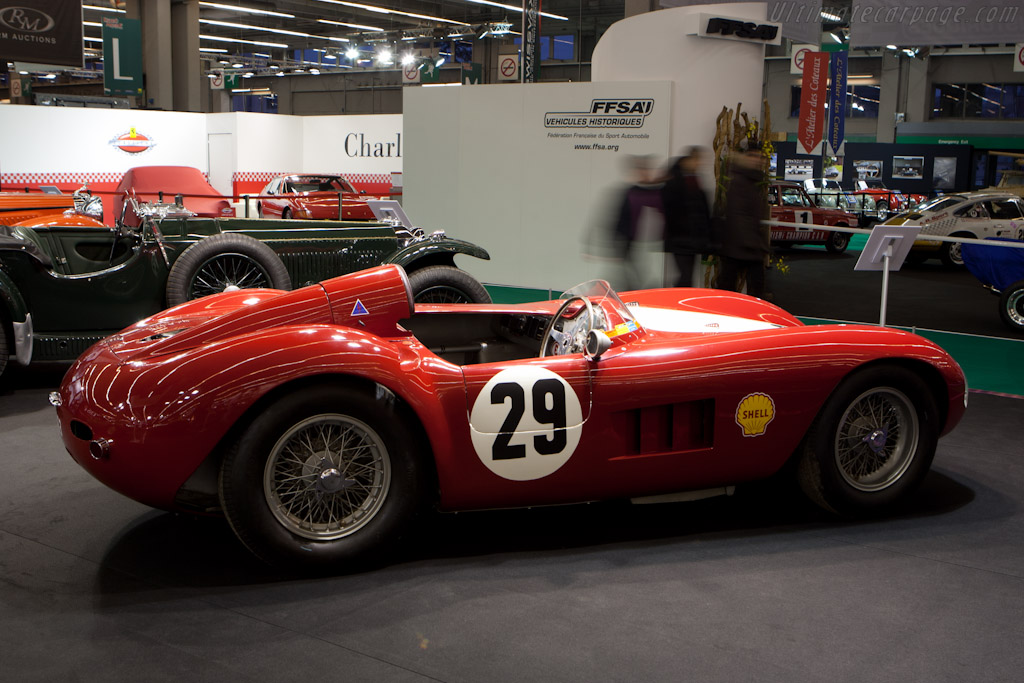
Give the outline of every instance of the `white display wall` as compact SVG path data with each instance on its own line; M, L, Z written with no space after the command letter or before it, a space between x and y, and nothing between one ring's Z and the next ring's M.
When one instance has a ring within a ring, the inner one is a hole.
M402 155L399 147L402 131L402 115L305 117L246 113L202 114L176 112L0 105L0 181L5 189L56 185L68 191L87 182L95 191L111 190L126 170L136 166L179 165L196 167L207 173L214 187L224 194L256 192L275 174L293 172L330 172L346 174L360 189L387 190L393 173L402 171ZM368 156L360 144L356 154L345 154L346 135L367 144Z
M631 155L657 155L662 162L669 144L669 82L502 85L408 89L404 100L406 151L404 208L415 223L428 230L445 229L449 235L475 242L491 251L492 261L465 260L459 264L483 281L511 285L564 288L584 280L608 275L607 243L615 208L624 192L626 163ZM595 102L651 102L650 113L617 117L591 115ZM636 126L610 127L570 124L593 119L629 119Z
M592 76L595 81L612 81L644 79L673 81L670 148L675 155L693 144L710 149L716 132L716 120L724 105L733 110L739 102L750 117L760 119L764 64L764 46L756 42L692 35L699 14L711 14L763 23L768 15L766 2L701 5L669 9L637 15L615 23L605 32L596 46L592 58ZM713 170L709 164L703 169L706 189L713 188ZM774 116L781 121L789 115L787 111L778 111Z
M207 170L206 115L201 114L111 109L64 108L36 106L0 105L0 179L5 187L22 183L62 184L76 182L80 179L118 179L129 168L140 165L187 165ZM141 147L145 150L134 153L122 150L121 146L130 148ZM130 134L135 133L134 146ZM130 137L118 143L123 136Z
M464 261L459 264L485 282L560 290L594 276L613 278L617 263L608 259L607 236L623 191L625 160L630 155L655 155L662 163L689 145L712 146L718 112L743 101L745 110L759 116L764 45L689 35L696 25L692 16L701 12L762 21L767 14L764 2L675 8L643 14L617 22L603 35L593 54L593 83L505 85L440 88L409 87L405 92L405 208L413 220L428 230L444 228L450 235L476 241L492 253L492 262ZM633 129L596 131L587 124L559 129L544 128L546 112L591 113L594 100L623 100L654 99L654 107L643 123L644 138L551 138L548 133L638 133ZM662 286L665 277L657 239L650 239L643 271L645 285ZM706 190L714 188L710 165L704 170Z

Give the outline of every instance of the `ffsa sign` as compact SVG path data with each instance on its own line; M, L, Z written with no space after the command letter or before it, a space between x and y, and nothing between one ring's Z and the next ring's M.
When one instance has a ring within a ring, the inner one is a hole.
M709 38L718 38L763 44L780 45L782 37L781 24L772 22L757 22L746 19L706 13L698 13L690 16L691 21L696 21L690 27L687 33Z

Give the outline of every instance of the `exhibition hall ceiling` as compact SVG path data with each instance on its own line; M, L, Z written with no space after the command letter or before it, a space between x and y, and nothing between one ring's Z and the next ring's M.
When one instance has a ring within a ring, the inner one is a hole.
M318 49L341 55L354 46L363 48L378 43L390 44L397 50L407 45L448 38L513 40L522 31L521 3L483 0L204 0L199 2L200 47L211 55L224 49L230 54L259 52L277 57L282 53L298 49ZM542 3L541 30L544 35L566 34L575 36L575 44L594 42L608 25L624 16L624 0L546 0ZM125 0L83 0L86 46L98 47L103 15L124 12Z

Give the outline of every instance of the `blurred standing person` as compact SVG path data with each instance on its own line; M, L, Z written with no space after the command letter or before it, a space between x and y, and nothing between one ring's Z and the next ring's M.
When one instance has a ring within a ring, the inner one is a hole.
M746 273L747 294L763 299L765 292L765 273L770 252L770 232L761 222L770 214L762 184L765 180L764 161L758 149L749 149L734 157L730 169L730 179L727 195L725 219L719 249L721 264L717 282L717 288L738 292L737 283L740 273Z
M643 282L637 262L639 258L636 247L638 241L651 239L650 235L643 234L641 223L646 209L652 209L659 217L662 211L661 182L652 156L631 156L628 160L629 185L623 194L613 227L613 233L617 251L623 266L623 289L631 290L641 287Z
M712 253L710 211L706 193L701 186L698 172L704 157L704 148L695 146L688 149L686 155L676 160L669 169L667 180L662 190L662 201L664 217L664 250L673 256L678 273L675 287L692 287L695 267L701 254Z

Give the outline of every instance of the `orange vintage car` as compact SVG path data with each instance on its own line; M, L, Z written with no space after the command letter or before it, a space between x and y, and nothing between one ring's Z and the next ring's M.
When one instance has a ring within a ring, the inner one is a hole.
M74 208L74 200L71 195L61 194L51 194L38 191L25 191L21 192L0 192L0 224L12 225L21 221L47 215L59 214L68 209Z

